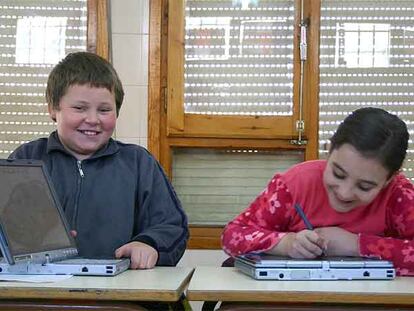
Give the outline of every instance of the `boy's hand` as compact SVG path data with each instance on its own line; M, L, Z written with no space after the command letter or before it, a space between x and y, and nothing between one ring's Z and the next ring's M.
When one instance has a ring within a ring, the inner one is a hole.
M150 269L154 267L158 259L158 253L153 247L141 242L135 241L126 244L117 249L115 253L116 258L126 257L130 258L131 262L130 269Z
M308 230L302 230L302 231L295 233L292 232L285 235L282 239L270 253L278 255L288 256L292 258L315 258L319 256L323 253L326 246L326 242L319 234L314 231Z
M338 227L322 227L314 230L319 235L326 241L327 245L326 254L330 256L359 256L358 239L358 235Z

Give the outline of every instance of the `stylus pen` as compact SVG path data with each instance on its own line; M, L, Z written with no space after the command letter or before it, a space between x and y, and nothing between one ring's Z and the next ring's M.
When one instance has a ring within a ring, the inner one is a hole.
M297 212L303 221L305 225L308 230L313 230L314 228L313 226L307 218L303 210L299 204L297 202L294 206ZM326 250L324 247L322 250L322 255L324 255L326 254Z
M294 206L297 212L303 221L305 225L308 230L312 230L314 229L313 226L307 218L303 210L299 204L297 202Z

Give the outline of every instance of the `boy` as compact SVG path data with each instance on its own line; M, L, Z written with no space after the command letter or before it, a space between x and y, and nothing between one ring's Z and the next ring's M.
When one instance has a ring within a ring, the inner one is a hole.
M11 154L10 158L42 160L46 166L56 189L70 226L74 233L81 256L91 258L108 257L130 257L132 269L145 269L160 265L175 266L185 250L188 237L187 218L171 185L156 160L142 147L117 141L111 138L122 103L124 94L121 82L111 64L97 55L86 52L78 52L67 55L50 73L47 84L46 93L49 115L57 123L57 131L52 132L49 138L42 138L22 145Z

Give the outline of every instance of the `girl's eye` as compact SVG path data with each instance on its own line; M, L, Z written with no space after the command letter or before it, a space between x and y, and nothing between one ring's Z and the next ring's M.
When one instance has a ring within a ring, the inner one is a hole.
M339 179L344 179L345 177L345 176L334 171L333 172L334 177L338 178Z
M373 187L360 185L358 187L361 191L366 192L370 191L372 188Z

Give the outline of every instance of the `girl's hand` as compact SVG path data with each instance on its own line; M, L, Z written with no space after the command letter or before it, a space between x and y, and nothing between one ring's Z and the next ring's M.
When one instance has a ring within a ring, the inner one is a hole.
M314 230L317 234L323 238L327 242L326 254L330 256L359 256L358 235L338 227L322 227Z
M311 259L322 255L326 247L326 242L317 232L309 230L303 230L296 233L291 232L285 235L281 240L269 253L277 255L288 256L292 258L307 258Z

